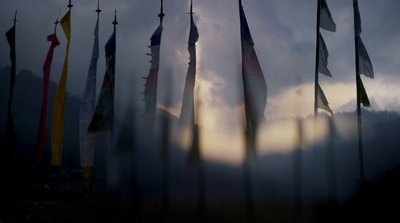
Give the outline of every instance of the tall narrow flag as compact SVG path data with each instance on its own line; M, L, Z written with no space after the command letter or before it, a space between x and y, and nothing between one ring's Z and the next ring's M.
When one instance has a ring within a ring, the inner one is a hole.
M254 44L242 6L241 1L239 1L240 14L241 36L242 60L242 75L244 87L244 96L246 119L246 137L248 145L247 148L248 155L251 153L255 153L255 145L257 130L261 122L265 121L264 113L267 97L267 86L254 48Z
M198 31L191 14L191 21L189 35L188 46L189 56L190 54L189 61L189 65L186 78L184 90L181 110L180 117L180 124L184 127L192 127L194 124L194 92L196 73L196 43L199 37Z
M5 34L10 48L11 71L10 76L9 100L8 101L8 109L6 137L6 146L7 152L11 152L14 146L15 142L14 124L13 121L11 109L12 105L13 91L15 85L16 71L16 51L15 42L16 19L17 11L15 12L14 21L14 26L9 29Z
M366 49L361 39L360 35L362 31L361 26L361 21L359 9L357 0L353 0L354 20L354 29L355 51L355 59L356 75L356 79L357 95L356 93L357 101L357 113L358 135L358 145L359 157L360 175L360 179L364 180L363 150L362 139L362 134L361 111L361 104L366 107L370 106L369 100L362 81L360 74L364 74L366 76L370 78L374 77L373 67L372 65Z
M114 106L114 101L115 79L115 58L116 46L116 31L114 27L114 31L108 40L105 46L106 60L106 69L100 93L95 110L93 117L88 128L88 132L98 132L113 131Z
M158 78L159 64L160 50L161 38L163 27L161 22L160 24L151 37L151 45L149 46L151 50L151 65L148 76L146 78L144 93L145 107L145 122L146 128L152 129L154 125L155 114L156 110L157 94L157 86Z
M321 87L318 80L319 78L319 72L329 77L333 77L332 76L328 68L328 59L329 55L327 47L325 42L320 32L320 27L328 31L335 32L336 30L336 25L332 18L332 16L328 6L325 0L318 0L317 23L316 32L317 36L316 45L316 52L315 75L315 82L314 115L314 121L316 126L317 109L319 108L323 109L331 114L334 114L328 105L329 104Z
M53 55L54 49L59 45L60 45L59 41L56 35L56 33L55 33L48 36L47 39L51 44L46 57L43 67L43 99L41 113L37 142L36 161L40 162L46 143L47 139L47 135L46 122L48 102L49 92L49 86L51 66Z
M192 4L191 2L190 13L190 25L188 43L189 61L189 65L186 78L184 90L181 110L180 117L180 126L184 137L187 138L191 137L191 148L189 154L189 164L193 164L198 165L200 161L200 150L198 144L198 127L194 120L195 114L194 95L194 91L196 75L196 43L198 40L199 36L197 27L194 22L193 17Z
M69 47L70 43L71 25L71 19L70 15L71 13L71 9L69 9L60 22L68 42L67 43L66 53L63 67L60 79L56 93L54 101L53 110L53 116L51 134L51 146L52 152L51 161L51 165L56 166L61 166L62 162L63 135L64 123L64 114L65 100L67 77L68 63Z
M99 39L98 35L99 17L98 13L96 24L94 31L94 40L91 59L88 73L84 90L82 102L80 110L80 125L79 129L80 133L80 149L81 167L92 167L94 162L94 135L88 132L87 130L90 123L94 114L95 104L96 87L97 65L99 54Z
M354 18L354 27L356 51L356 75L360 75L362 74L368 77L373 79L374 75L373 66L365 46L362 40L360 35L362 31L360 14L358 6L358 0L353 0ZM357 77L359 78L359 87L358 91L360 96L360 102L366 107L370 106L369 100L362 82L361 77Z

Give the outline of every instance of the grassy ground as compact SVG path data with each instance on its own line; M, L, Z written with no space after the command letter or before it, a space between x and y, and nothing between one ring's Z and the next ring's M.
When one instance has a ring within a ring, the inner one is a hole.
M100 194L90 196L86 193L76 191L50 192L36 191L35 193L25 196L21 196L8 202L2 202L0 214L0 222L72 222L76 223L81 222L172 222L191 222L195 223L200 222L271 222L296 222L294 215L285 213L287 210L259 209L255 209L250 217L245 208L233 207L228 204L225 206L208 203L204 212L200 213L195 205L189 205L179 204L171 205L167 212L163 207L161 201L149 199L141 201L139 206L134 204L130 199L115 199L108 195Z
M58 192L42 188L25 186L11 191L19 191L19 193L10 194L9 199L0 199L0 223L13 222L71 222L75 223L84 222L153 222L164 223L189 222L193 223L208 222L212 223L231 222L243 223L248 222L256 223L261 222L305 222L309 223L318 222L362 222L366 221L387 222L400 222L400 216L398 212L400 208L400 169L382 174L380 178L360 185L360 193L356 195L341 205L335 204L320 203L310 208L295 212L291 206L287 207L283 205L266 206L256 205L250 216L242 202L238 205L229 201L219 202L213 202L212 198L208 198L203 214L199 212L195 201L185 202L172 202L166 212L160 197L142 196L140 201L129 196L121 196L122 192L114 193L107 193L101 190L89 193L81 188L68 188Z

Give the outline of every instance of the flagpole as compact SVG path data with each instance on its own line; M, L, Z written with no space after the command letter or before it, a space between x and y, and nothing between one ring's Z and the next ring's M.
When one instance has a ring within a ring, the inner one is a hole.
M314 148L316 152L317 144L317 135L318 129L317 131L318 123L318 117L317 119L318 113L318 95L319 87L318 89L319 83L318 85L319 79L319 57L320 43L319 39L320 31L320 18L321 4L321 0L317 0L317 9L316 30L316 48L315 65L315 69L314 98Z
M244 182L245 193L246 199L247 212L249 216L253 216L253 197L252 182L251 171L250 154L253 150L255 148L251 148L254 146L252 140L254 140L249 138L254 133L248 131L253 131L248 127L249 125L249 121L250 121L247 115L246 116L246 131L245 135L246 141L246 155L245 160L243 164ZM242 2L243 1L239 0L239 7L242 7ZM241 30L241 36L243 36L242 29Z
M315 82L314 101L314 124L315 140L316 138L316 132L317 122L318 102L318 80L319 74L318 76L319 70L319 39L320 29L319 31L320 24L320 20L321 0L317 0L317 13L316 32L316 49L315 68Z
M15 141L14 124L12 118L11 110L12 104L13 91L15 83L16 67L15 37L16 23L19 20L15 19L17 18L17 10L15 10L14 18L13 19L14 35L13 46L11 46L11 52L13 52L9 55L12 57L11 60L12 64L11 65L10 86L9 92L8 111L7 125L6 140L6 147L9 151L11 156L14 147ZM11 133L11 136L7 135Z
M161 0L161 4L160 13L159 12L158 16L160 19L160 25L163 21L163 17L166 15L163 13L163 0Z
M201 220L205 218L205 181L204 168L199 154L198 173L198 208ZM193 102L191 112L193 113L191 114L192 120L191 118L193 128L192 129L193 138L192 139L192 147L196 146L200 155L200 151L199 132L199 126L198 126L200 118L200 111L199 113L200 108L199 107L200 103L198 100L196 107L197 112L197 116L195 116L195 110L194 95L192 95L193 97ZM190 12L188 13L190 16L190 24L192 24L193 20L193 1L191 0L190 3Z
M361 109L360 102L361 104L360 95L360 86L361 78L359 72L359 59L358 55L359 47L358 49L359 38L359 34L356 29L356 14L357 13L353 12L354 16L354 29L355 45L355 49L356 79L356 87L357 95L356 93L357 103L357 113L358 135L358 144L359 160L360 176L360 180L363 181L364 179L363 149L362 138L362 132L361 113ZM359 1L355 0L353 2L353 10L356 5L356 3L358 7L358 2Z
M253 149L254 148L250 148L254 145L249 140L249 135L252 133L249 133L250 129L248 128L249 124L249 120L246 114L246 122L245 139L246 143L245 147L245 159L243 163L243 170L245 197L246 201L247 213L250 217L251 216L253 215L253 203L252 188L251 171L250 158L250 154ZM239 15L241 15L241 12L242 2L243 1L239 0ZM242 27L241 30L241 35L243 39ZM242 46L242 52L243 50L243 44Z
M99 17L99 13L103 10L100 10L99 5L99 0L98 0L97 9L96 11Z
M93 160L93 165L90 172L89 177L89 193L91 193L95 182L94 175L94 162ZM98 0L97 9L95 11L97 14L97 34L96 32L97 37L95 38L98 38L98 29L99 15L102 10L100 9L99 4L99 0ZM93 150L94 148L94 136L92 140L93 146ZM97 53L96 66L97 66L98 55L98 51ZM97 41L97 52L98 50L98 39ZM95 97L95 92L93 94ZM96 108L94 107L93 107L93 109ZM93 100L95 100L94 98ZM96 105L92 105L94 106ZM94 110L93 111L94 114Z
M0 185L0 196L6 200L11 199L12 195L9 193L15 183L14 182L15 176L12 175L9 168L14 168L10 165L12 165L14 157L13 156L15 141L14 125L11 112L12 100L13 91L15 83L16 64L15 45L15 30L17 19L16 20L17 13L16 9L13 21L13 27L6 32L7 41L10 47L10 58L11 62L10 77L10 82L9 95L7 115L5 146L4 150L0 148L0 160L1 164L0 177L4 180L2 181L11 182L9 183L2 182Z
M13 21L14 22L14 26L16 26L16 22L19 20L16 19L17 15L17 11L16 9Z
M199 136L199 132L200 114L200 102L201 98L197 102L196 108L197 112L197 116L193 116L193 126L192 131L193 135L192 140L192 149L194 148L197 150L198 154L198 207L199 213L201 220L204 220L206 216L205 199L205 178L204 167L201 158L201 145ZM194 110L192 114L195 114ZM194 107L194 102L193 105Z
M330 205L334 205L336 201L336 176L335 172L336 168L335 161L334 140L335 134L334 117L333 115L327 119L329 119L329 130L330 138L328 147L326 151L327 157L326 155L327 169L328 189L329 203Z
M59 23L59 19L61 11L61 7L59 13L58 17L54 23L55 24L54 33L55 34L56 34L57 26Z
M17 10L15 10L14 19L13 17L14 37L13 36L14 40L13 46L11 46L11 52L14 51L14 52L10 54L12 63L11 65L10 86L9 92L8 111L7 126L6 143L6 147L9 151L7 152L10 152L10 156L12 154L11 152L13 149L15 142L14 124L13 123L11 111L12 103L13 91L15 83L16 67L16 62L15 41L15 34L17 18ZM9 138L8 134L12 134Z
M293 155L293 164L294 162L293 169L294 195L294 208L295 214L297 218L301 218L302 210L302 179L303 181L302 174L302 152L303 138L303 134L302 130L303 122L302 118L298 117L296 119L297 135L298 139L297 140L297 146L294 150Z
M110 164L108 167L109 174L113 174L111 172L111 165L115 164L114 163L115 155L113 150L114 142L114 112L115 108L114 101L114 92L112 94L112 105L113 103L112 110L111 120L110 137L110 153L109 151L110 157ZM114 54L116 60L116 27L118 23L117 20L117 12L115 8L115 15L114 20L112 23L114 27L114 33L115 37L114 46L115 51ZM114 85L113 88L115 92L115 87ZM115 86L115 79L114 80L114 84ZM114 68L115 70L115 66L114 64ZM115 78L115 74L114 77Z
M161 115L161 137L160 142L161 140L160 148L161 158L163 165L163 210L164 214L168 214L169 210L170 202L170 192L169 194L170 188L170 166L169 157L170 129L170 119L168 115L164 111ZM165 107L169 107L170 103L171 87L171 79L167 79L165 84L167 88L165 103Z

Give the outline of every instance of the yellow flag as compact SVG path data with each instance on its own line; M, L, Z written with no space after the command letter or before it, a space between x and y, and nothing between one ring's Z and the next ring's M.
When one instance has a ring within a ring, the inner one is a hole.
M51 165L56 166L61 166L62 162L62 150L63 140L64 118L65 97L66 89L67 74L68 62L68 55L70 40L71 23L70 20L70 9L64 16L61 20L60 23L66 36L68 42L67 45L66 54L62 71L60 79L54 101L53 110L53 116L51 134L51 148L52 152L51 161Z

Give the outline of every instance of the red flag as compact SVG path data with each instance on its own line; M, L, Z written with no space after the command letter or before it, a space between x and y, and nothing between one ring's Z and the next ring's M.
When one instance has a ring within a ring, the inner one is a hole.
M37 140L37 148L36 159L39 163L40 160L46 144L47 139L46 118L48 103L49 89L50 73L53 56L54 49L60 44L57 37L55 33L48 36L47 40L51 42L51 45L48 51L43 68L43 100L40 120L38 137Z

